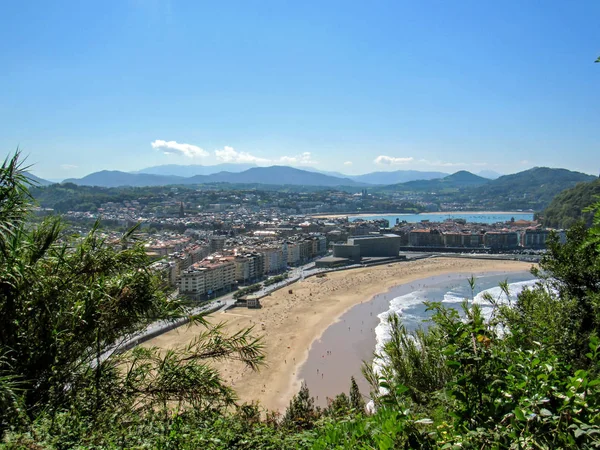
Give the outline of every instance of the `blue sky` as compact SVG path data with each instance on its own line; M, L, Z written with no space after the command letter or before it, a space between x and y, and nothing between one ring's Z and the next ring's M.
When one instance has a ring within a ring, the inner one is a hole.
M563 167L597 174L600 170L600 64L593 63L600 54L600 1L521 1L272 1L208 2L171 0L55 1L2 2L0 9L0 144L5 154L20 146L35 166L33 173L52 179L80 176L102 169L135 170L158 164L216 164L222 162L254 162L261 165L287 164L355 174L379 170L491 170L507 174L535 166Z

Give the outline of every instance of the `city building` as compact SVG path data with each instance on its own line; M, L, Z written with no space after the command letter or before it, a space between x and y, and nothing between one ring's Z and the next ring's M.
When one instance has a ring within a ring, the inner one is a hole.
M394 234L377 235L373 235L357 236L349 237L346 244L333 244L333 256L340 258L349 258L355 260L358 258L371 257L399 257L400 237Z
M178 286L181 294L196 300L202 300L219 293L230 291L235 282L235 264L232 257L216 257L211 257L192 265L181 273L178 282Z
M521 238L521 245L525 248L538 249L542 249L546 247L546 241L550 234L550 230L537 228L528 228L522 233Z
M418 229L410 231L409 236L409 245L416 247L444 247L443 235L436 229Z
M512 250L517 248L519 244L519 234L515 231L487 231L484 236L484 245L492 250Z

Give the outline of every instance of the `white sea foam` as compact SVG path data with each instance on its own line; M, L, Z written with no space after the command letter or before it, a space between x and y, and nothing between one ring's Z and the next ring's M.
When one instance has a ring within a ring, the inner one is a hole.
M394 298L390 301L390 308L386 311L378 315L380 322L375 329L376 341L375 353L383 358L374 358L373 363L373 369L376 374L380 374L382 367L385 363L385 355L382 354L385 343L389 341L391 337L391 327L389 323L389 317L396 313L399 317L403 315L403 310L409 307L418 305L427 300L427 291L423 290L417 290L405 295ZM492 312L492 305L485 299L486 293L490 294L499 304L507 304L516 302L517 297L524 289L534 287L538 280L529 280L520 282L510 283L508 289L510 298L507 298L499 286L493 287L480 292L473 298L473 303L481 306L484 314L489 318ZM455 292L449 291L444 296L442 303L460 303L464 300L464 296ZM367 407L372 410L373 406L372 401ZM386 390L380 389L380 393L384 394Z
M441 303L460 303L464 300L464 296L458 293L456 293L451 291L445 294L444 293L444 298Z
M530 280L526 281L511 283L508 286L509 297L508 298L499 286L494 287L483 291L477 294L473 299L473 303L482 306L482 307L491 306L490 302L485 299L486 294L488 294L499 304L508 304L516 301L519 294L526 288L530 288L536 285L539 280Z
M402 316L403 310L409 307L421 304L426 298L426 291L414 291L408 294L393 298L390 302L390 308L377 316L380 319L380 323L375 327L376 341L376 353L380 353L384 345L390 338L390 332L389 317L395 315Z
M426 291L419 290L394 298L390 301L390 308L377 316L381 322L375 327L376 343L375 353L382 356L384 344L389 341L391 337L390 333L391 327L388 320L390 316L397 315L402 316L404 309L421 304L426 298ZM373 366L375 373L379 374L383 365L386 360L375 357L373 362ZM371 404L368 408L372 408Z

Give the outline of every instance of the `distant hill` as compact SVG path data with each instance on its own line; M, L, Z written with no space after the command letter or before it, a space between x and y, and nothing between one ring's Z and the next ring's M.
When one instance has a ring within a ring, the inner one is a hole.
M69 182L79 185L109 187L130 186L139 187L143 186L182 185L216 183L240 183L247 184L252 183L272 185L298 185L331 187L338 186L367 186L347 178L336 177L285 166L272 166L270 167L254 167L239 173L233 173L224 171L209 175L197 175L190 177L183 177L162 175L131 173L116 171L101 171L90 174L80 179L72 179L64 180L65 183Z
M72 183L77 185L88 186L110 187L129 186L137 187L148 186L155 186L175 184L182 184L186 179L182 177L145 174L135 174L124 172L103 170L105 171L95 172L79 179L66 179L62 183Z
M427 172L412 170L399 170L390 172L382 171L369 173L361 175L347 176L349 178L355 181L366 183L382 185L386 185L409 182L409 181L438 179L448 176L448 173L438 172Z
M29 172L25 172L25 175L32 181L34 185L45 186L47 186L53 184L53 182L43 179Z
M342 178L290 167L286 166L271 166L269 167L255 167L239 173L222 172L205 177L203 182L201 177L193 177L189 180L200 182L255 183L277 185L335 186L352 186L363 185L348 178Z
M382 190L389 191L438 192L451 190L455 190L479 186L491 181L467 171L460 171L442 178L427 180L418 180L395 184L382 188Z
M593 214L583 212L583 210L591 205L596 201L595 197L600 195L600 179L596 179L592 181L580 183L569 189L563 191L556 195L542 214L543 220L543 224L548 227L559 228L568 228L574 224L578 220L583 219L589 227L592 222Z
M149 167L138 171L130 172L137 174L147 174L186 177L191 177L197 175L209 175L225 171L233 173L238 173L257 166L250 164L221 164L205 166L201 165L186 165L168 164Z
M502 176L483 185L473 190L470 194L483 201L487 201L497 209L509 208L529 209L540 211L547 207L554 197L563 190L570 188L581 182L588 182L597 178L594 176L568 170L542 167L537 167L519 173Z
M488 179L478 175L476 175L468 171L463 170L452 174L442 179L445 182L454 184L461 187L480 185L484 184L489 181Z

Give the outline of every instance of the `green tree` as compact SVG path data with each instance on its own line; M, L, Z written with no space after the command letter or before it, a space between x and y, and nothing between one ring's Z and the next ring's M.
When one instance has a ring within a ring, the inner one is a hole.
M365 403L361 393L354 377L352 375L351 379L350 398L350 406L355 412L360 413L365 413Z
M117 246L106 242L96 224L85 238L77 239L68 235L60 218L51 217L38 224L28 222L31 202L18 152L0 167L0 318L0 392L2 404L18 405L31 420L43 414L55 415L61 411L74 410L82 417L96 418L104 414L154 413L158 403L167 409L174 405L181 407L213 407L232 403L236 397L206 360L229 358L242 361L252 369L257 369L263 360L262 343L248 329L229 337L222 332L222 326L210 327L181 300L167 297L160 281L152 272L142 244L135 239L135 228L124 234ZM137 349L133 352L123 352L123 346L150 324L160 320L173 321L183 318L208 327L188 347L162 353L155 349ZM14 415L10 408L0 408L0 423L5 427Z
M562 302L568 303L575 302L576 307L570 311L572 318L577 324L577 329L573 331L579 340L580 358L587 352L587 341L592 333L598 331L600 307L600 247L593 244L593 237L600 227L596 226L590 229L586 228L582 223L578 223L567 232L567 243L561 244L555 234L551 236L547 242L547 251L540 263L540 270L533 271L535 274L545 279L548 285L557 291Z
M316 419L320 416L320 412L318 408L315 408L314 399L310 394L307 384L303 382L299 391L291 400L282 421L283 426L289 429L308 429L312 428Z

